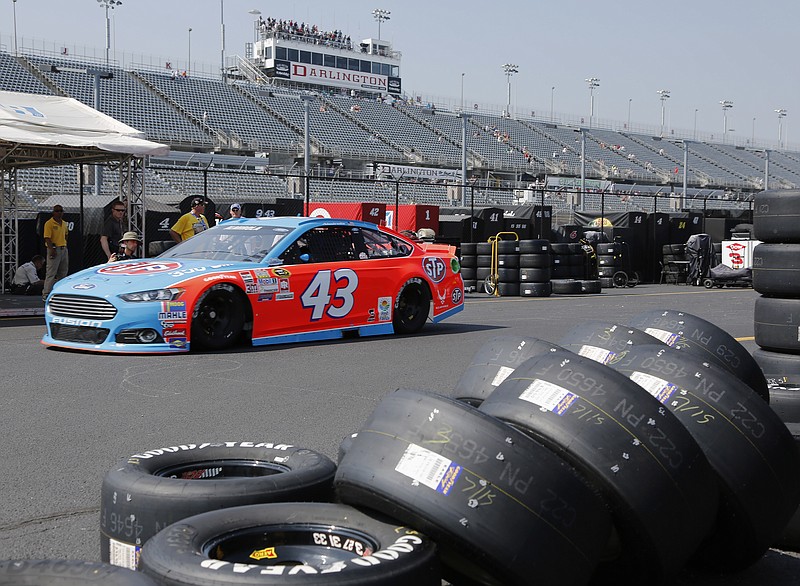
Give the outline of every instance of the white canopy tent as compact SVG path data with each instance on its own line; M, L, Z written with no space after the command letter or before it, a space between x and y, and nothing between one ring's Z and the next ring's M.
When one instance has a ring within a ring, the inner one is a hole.
M2 198L0 202L0 227L2 231L2 285L3 291L18 263L17 169L72 164L91 164L118 163L125 180L121 181L119 197L128 203L130 228L143 235L145 211L144 184L141 171L143 157L150 155L166 155L169 151L169 146L145 140L143 133L114 119L72 98L57 96L0 91L0 178L2 182Z

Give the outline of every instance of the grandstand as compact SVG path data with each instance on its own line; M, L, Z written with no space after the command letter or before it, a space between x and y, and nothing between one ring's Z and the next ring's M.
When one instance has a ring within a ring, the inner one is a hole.
M260 201L283 197L304 197L317 201L372 200L454 205L461 198L458 179L408 180L375 176L376 164L385 163L444 169L460 174L463 154L467 159L469 193L479 205L520 203L514 190L562 191L552 202L562 207L598 205L595 197L565 197L558 179L582 177L604 181L608 195L602 205L613 211L662 209L653 197L683 195L685 179L686 197L679 206L747 207L750 195L765 188L794 188L800 186L800 152L749 149L723 144L557 124L536 118L485 112L464 113L402 94L399 56L388 43L374 38L355 43L341 31L290 28L282 21L269 19L261 24L259 38L249 59L237 58L240 66L227 70L224 80L135 65L106 67L88 59L52 57L25 48L19 56L0 51L0 90L70 96L94 107L94 78L80 71L90 67L108 71L112 77L100 80L99 110L143 132L148 139L170 145L172 155L148 163L144 183L148 198L173 207L197 192L219 201ZM20 210L31 210L54 193L73 194L79 190L76 167L20 171L17 187L21 195ZM305 181L298 181L304 165L305 120L301 92L315 95L309 113L311 181L305 195ZM118 180L112 172L103 175L99 193L114 197ZM463 124L466 128L466 145L462 145Z

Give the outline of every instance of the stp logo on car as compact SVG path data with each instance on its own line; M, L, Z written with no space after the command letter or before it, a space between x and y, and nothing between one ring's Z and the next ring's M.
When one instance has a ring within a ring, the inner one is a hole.
M424 257L422 261L423 270L434 283L439 283L444 279L446 272L446 267L444 261L437 257Z
M181 263L175 262L164 262L138 261L140 262L105 265L96 271L100 274L123 275L139 275L173 271L181 267Z

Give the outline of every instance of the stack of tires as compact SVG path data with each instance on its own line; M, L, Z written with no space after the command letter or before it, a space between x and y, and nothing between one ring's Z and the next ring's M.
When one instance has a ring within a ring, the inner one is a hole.
M547 240L526 240L519 241L519 270L520 296L527 297L548 297L552 292L551 278L552 274L551 243Z
M499 240L496 242L497 250L497 274L498 278L497 287L500 296L520 296L520 261L519 240Z
M478 289L477 262L477 251L478 243L466 243L461 243L460 250L460 255L461 273L464 285L464 292L474 292Z
M756 195L754 211L754 237L763 243L756 246L753 253L753 288L762 295L756 299L754 314L755 343L760 347L752 353L770 383L771 406L787 424L800 426L800 224L798 216L800 212L800 190L766 191Z
M588 260L581 243L552 243L552 252L553 263L552 272L552 293L560 294L599 293L601 288L598 280L588 280Z
M597 248L598 270L599 280L602 288L610 288L614 287L614 274L625 269L622 265L623 260L622 255L621 244L613 242L609 243L598 243Z

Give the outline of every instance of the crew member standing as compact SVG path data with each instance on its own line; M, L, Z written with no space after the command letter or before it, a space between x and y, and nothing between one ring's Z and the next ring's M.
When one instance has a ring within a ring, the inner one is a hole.
M55 205L53 209L53 216L45 222L43 234L45 245L47 249L47 257L46 274L43 292L43 300L47 298L56 282L67 275L69 263L67 244L69 229L68 225L63 219L63 206Z
M203 214L205 210L205 201L201 198L194 198L191 203L191 211L181 216L175 224L170 230L171 237L177 242L181 242L187 240L193 236L209 228L209 223Z
M114 253L116 248L122 237L124 230L123 220L126 209L125 203L121 201L115 201L111 208L111 215L106 219L100 239L101 247L107 259Z

